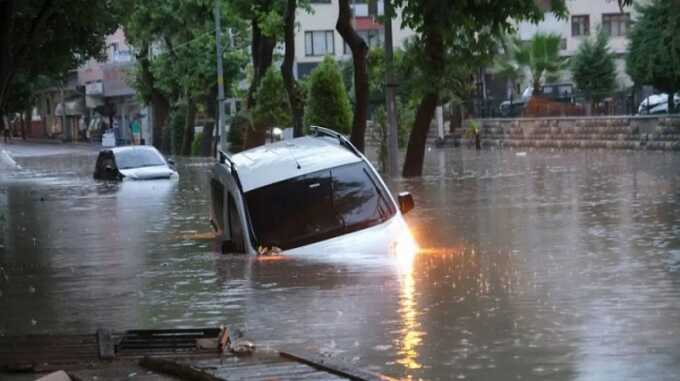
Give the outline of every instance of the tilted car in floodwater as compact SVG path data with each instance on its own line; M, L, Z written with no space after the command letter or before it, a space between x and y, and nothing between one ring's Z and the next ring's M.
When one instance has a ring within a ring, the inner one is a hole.
M373 166L348 140L334 131L319 127L312 127L313 135L283 141L255 148L230 156L222 152L211 174L211 221L222 243L222 252L255 254L270 249L282 250L285 254L362 253L398 253L404 250L414 250L416 245L402 216L415 206L410 193L400 193L397 203Z
M152 146L122 146L100 151L95 165L94 178L100 180L148 180L177 178L178 174L171 166L175 164L171 161L167 161L159 151Z

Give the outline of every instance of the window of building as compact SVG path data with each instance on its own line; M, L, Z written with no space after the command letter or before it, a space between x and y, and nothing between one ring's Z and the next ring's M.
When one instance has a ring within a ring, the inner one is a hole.
M324 30L322 31L309 31L305 32L305 56L321 56L335 53L334 44L334 30Z
M360 30L356 32L365 41L369 48L378 48L384 46L384 29L374 29L370 30ZM348 44L344 44L344 55L351 54L351 50Z
M572 15L572 36L585 36L590 34L590 24L589 15Z
M604 31L610 36L618 37L619 36L625 36L631 21L630 20L630 14L626 13L621 13L617 14L602 14L602 26Z
M567 39L565 38L561 38L560 41L560 49L562 50L566 50L567 48Z

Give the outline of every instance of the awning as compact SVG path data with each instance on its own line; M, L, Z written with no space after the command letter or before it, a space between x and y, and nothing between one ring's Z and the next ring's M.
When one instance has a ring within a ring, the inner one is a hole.
M85 103L83 98L79 98L64 102L66 103L66 116L80 116L86 114L86 110ZM64 107L61 102L56 105L54 112L54 116L62 116Z

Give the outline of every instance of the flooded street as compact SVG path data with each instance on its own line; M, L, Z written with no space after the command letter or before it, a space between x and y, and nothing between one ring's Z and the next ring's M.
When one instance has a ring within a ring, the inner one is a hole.
M223 323L243 329L259 346L294 347L320 352L390 376L430 379L511 380L595 380L680 379L680 154L612 151L481 151L452 149L428 151L424 178L392 182L393 191L406 190L413 193L417 206L406 218L422 249L411 264L386 256L347 255L266 259L218 254L208 221L209 192L206 175L213 162L205 159L178 159L179 180L113 183L92 180L95 152L86 148L69 150L39 147L14 149L14 158L21 168L0 168L0 334L92 332L102 326L114 329L218 326Z

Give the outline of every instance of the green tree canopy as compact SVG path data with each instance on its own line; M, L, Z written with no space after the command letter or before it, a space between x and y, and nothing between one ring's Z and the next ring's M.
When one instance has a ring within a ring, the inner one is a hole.
M474 1L464 0L394 0L395 6L401 7L403 24L416 31L422 44L421 71L428 87L421 98L413 130L410 135L403 173L404 177L418 176L422 173L428 130L443 89L446 85L447 72L450 66L462 63L477 63L496 52L498 39L504 34L512 30L515 20L526 20L538 22L543 19L545 9L535 0ZM552 0L551 4L553 12L560 18L566 14L565 0Z
M0 5L0 109L1 109L15 77L20 73L32 77L42 75L57 77L70 70L92 57L100 57L105 51L105 37L115 31L117 24L117 10L111 1L89 0L67 0L55 1L33 0L1 0Z
M603 30L599 30L595 38L588 38L582 41L578 48L576 53L571 60L571 65L572 77L578 89L585 93L587 98L597 102L610 95L616 86L616 67L613 53L610 51L608 43L608 36Z
M309 78L307 102L305 109L304 121L306 126L316 125L332 129L345 134L349 134L352 121L352 114L348 96L338 67L333 58L327 56L312 72Z
M254 121L256 128L266 128L279 127L284 128L291 127L292 123L290 107L281 72L272 66L267 71L261 81L256 94L256 101L253 113Z
M537 33L530 40L525 42L515 38L511 47L514 60L520 67L525 68L530 72L532 85L534 94L540 94L543 83L549 79L558 76L561 71L566 68L567 62L565 58L560 56L561 35L549 33Z
M664 92L672 94L680 89L680 2L665 0L654 0L646 5L636 4L640 16L634 23L629 36L630 40L626 62L626 70L636 84L641 85L650 85ZM669 104L672 110L673 96L669 96Z

